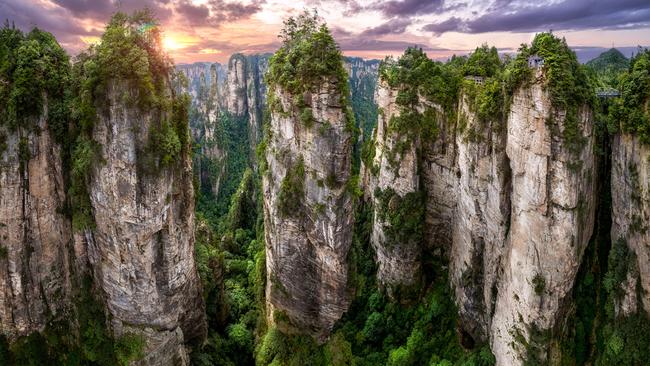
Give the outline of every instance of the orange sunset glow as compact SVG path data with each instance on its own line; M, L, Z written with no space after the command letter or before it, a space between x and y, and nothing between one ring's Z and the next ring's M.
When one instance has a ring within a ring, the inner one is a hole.
M277 35L285 18L307 9L315 9L328 23L344 54L369 58L382 58L387 55L397 55L410 45L419 45L433 58L444 58L456 53L465 53L486 41L504 51L516 49L521 43L530 41L536 32L552 29L556 34L566 37L570 44L587 49L597 47L631 47L650 44L650 26L649 5L642 2L592 2L587 0L569 1L543 1L533 7L523 4L499 1L485 2L481 1L405 0L378 1L372 0L336 0L332 1L310 0L295 1L281 0L148 0L96 1L48 0L6 0L0 3L0 14L23 28L37 26L53 32L70 53L75 54L96 41L110 15L116 11L128 12L145 7L150 8L159 19L164 30L163 45L178 64L199 61L225 61L234 52L250 53L273 52L278 46Z

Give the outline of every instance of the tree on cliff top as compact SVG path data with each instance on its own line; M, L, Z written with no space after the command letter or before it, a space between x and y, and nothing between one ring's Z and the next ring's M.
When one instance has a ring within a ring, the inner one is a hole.
M173 63L169 57L163 50L161 43L161 32L157 25L157 21L150 11L146 9L129 16L119 12L113 15L102 36L101 41L96 47L89 50L95 63L97 75L96 92L101 95L110 80L121 79L132 82L139 92L138 103L141 107L159 106L168 107L165 96L166 84L174 69Z
M40 116L43 111L44 96L47 94L49 119L48 124L57 142L61 142L61 132L66 129L65 122L67 106L64 105L65 94L69 83L70 72L69 57L51 34L35 28L26 34L6 23L0 30L0 125L7 125L12 131L19 127L32 128L32 118Z
M343 66L343 59L339 48L326 25L317 14L305 11L297 17L291 17L284 21L284 27L279 36L282 41L282 46L270 60L267 82L269 86L279 85L294 95L307 91L318 85L325 79L336 82L347 97L347 76Z
M346 129L351 132L356 132L354 118L348 99L350 94L347 74L343 66L343 58L340 50L324 21L314 12L305 11L297 17L291 17L284 21L284 26L279 36L282 41L282 47L270 58L266 81L268 88L268 103L270 110L285 113L274 94L275 87L279 87L293 96L301 96L307 92L312 92L324 82L330 83L339 94L339 102L345 114ZM307 128L311 128L314 121L311 110L302 97L293 98L293 107L299 110L300 119Z
M629 70L623 75L619 86L622 97L615 102L610 110L610 123L615 130L620 127L624 132L637 135L644 144L650 145L650 50L646 49L638 53L631 61Z

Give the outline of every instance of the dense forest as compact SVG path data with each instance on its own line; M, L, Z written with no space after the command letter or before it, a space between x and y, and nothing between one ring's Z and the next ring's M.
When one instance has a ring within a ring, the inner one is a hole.
M224 262L224 292L208 302L224 301L230 314L211 338L214 344L194 354L196 364L250 364L379 365L492 365L496 362L487 344L462 344L457 332L456 306L449 292L445 259L432 257L424 264L425 280L411 297L390 298L376 281L376 266L370 240L371 210L363 200L357 201L353 246L349 256L355 295L349 310L336 326L328 342L320 346L309 337L285 334L264 324L264 273L263 224L258 173L248 170L231 202L230 211L217 231L223 239L209 245L212 249L197 248L201 263L212 261L212 256ZM579 65L565 43L551 34L540 34L529 47L524 46L515 57L500 57L495 47L481 46L467 57L454 57L445 63L432 61L419 49L408 49L397 61L389 59L382 62L379 75L392 85L407 85L411 88L397 98L404 111L399 120L391 121L393 128L425 133L424 138L430 138L437 133L436 120L425 114L412 114L414 93L420 92L443 106L450 119L454 116L461 87L467 92L483 128L500 128L511 102L509 94L530 76L526 61L533 53L544 56L550 75L549 88L555 108L565 108L589 102L599 112L597 122L601 154L606 157L609 137L617 132L618 111L609 100L596 100L594 91L598 86L625 87L632 84L619 82L644 69L649 53L642 50L631 62L614 49L585 65ZM596 234L589 245L574 290L576 304L575 317L560 340L563 354L561 364L641 364L647 355L645 344L648 325L647 316L641 315L619 322L613 313L613 285L621 281L621 265L628 254L624 246L610 244L607 206L599 210ZM395 240L421 240L423 210L422 197L404 197L396 212L385 209L393 226L397 228ZM284 54L271 59L271 77L300 80L296 87L307 87L314 74L281 76L272 70L286 70ZM356 103L353 88L351 103L355 113L356 126L374 126L377 111ZM374 150L373 141L368 134L372 128L363 127L364 145L360 157L371 167ZM245 225L233 224L233 216L243 204L242 199L246 200L249 216ZM315 37L329 38L325 28L318 29L302 18L298 24ZM327 60L306 69L316 75L334 72ZM469 75L485 77L484 85L479 86L462 79ZM574 131L564 129L565 138L575 144L581 144ZM310 48L299 49L296 60L310 60ZM535 349L531 348L528 364L546 364L534 355ZM287 34L297 34L296 25L290 23ZM476 131L466 131L468 139L478 139ZM607 203L607 187L602 187L603 200ZM390 199L388 195L383 201L386 206ZM612 103L625 103L618 99Z
M146 144L137 148L137 175L149 179L169 175L193 154L193 195L173 194L193 201L185 206L195 208L194 258L200 280L208 329L206 338L188 341L191 365L442 365L485 366L498 364L488 336L465 325L451 280L449 245L423 243L453 239L431 237L426 182L421 177L416 189L404 194L387 184L369 191L367 181L392 171L399 180L403 161L413 152L417 172L422 172L432 142L490 145L490 154L500 148L489 144L494 135L504 134L519 91L533 86L541 74L551 112L544 123L565 154L569 172L581 172L580 156L588 145L582 116L589 113L597 168L590 179L598 183L593 226L586 247L579 250L578 272L562 305L562 317L547 329L511 330L524 365L644 365L650 357L650 319L643 306L647 296L639 279L632 291L639 310L628 314L620 311L629 274L638 270L636 255L623 237L612 237L612 147L615 136L626 134L636 137L644 147L650 145L650 51L642 49L630 60L614 49L582 66L565 41L552 33L539 33L530 45L522 45L515 55L500 55L495 47L482 45L466 56L454 56L445 62L432 61L421 48L408 48L398 59L386 58L379 65L377 78L355 85L345 72L343 56L329 28L315 14L307 13L285 20L280 47L270 58L264 83L268 89L261 119L264 128L260 142L252 141L250 117L218 109L213 140L192 141L192 129L208 119L186 92L189 84L162 49L156 21L147 11L132 15L114 14L99 43L71 60L50 33L37 29L24 33L7 23L0 31L0 154L7 155L9 135L18 134L20 171L30 162L27 135L43 133L35 123L45 109L48 133L59 147L66 190L65 206L59 208L80 236L96 227L90 191L95 167L104 163L93 131L100 116L109 114L108 95L123 84L122 104L150 114L155 122L147 131ZM281 217L326 215L324 204L307 202L309 188L339 192L350 206L353 225L346 261L349 305L324 338L312 336L317 330L300 328L295 317L272 304L269 293L290 293L268 270L269 204L277 205ZM145 339L137 332L114 336L97 279L87 272L76 286L74 302L63 316L53 317L42 330L14 339L0 336L0 365L127 365L145 357ZM272 172L290 152L279 151L278 136L287 132L273 128L273 123L287 123L297 131L326 139L338 133L332 121L322 121L324 112L313 107L318 93L326 89L352 148L344 182L334 174L310 171L311 161L293 160L278 183L279 193L269 199ZM419 267L412 282L394 284L378 275L380 262L375 231L380 222L382 246L395 251L407 245L419 254ZM395 92L391 111L380 108L372 96L382 87ZM216 194L201 184L201 168L220 178L220 189ZM469 288L484 281L483 273L466 271L461 279ZM639 192L632 204L640 205L648 186L630 166ZM539 297L549 290L544 275L538 274L530 282ZM395 137L388 143L378 140L378 120L386 119L385 133ZM644 236L649 223L634 215L632 229ZM216 145L223 151L224 160L214 161L203 153ZM621 91L616 98L598 98L595 91L605 88ZM544 58L543 75L529 65L532 57ZM0 261L7 259L8 249L0 241ZM316 188L304 183L313 178Z

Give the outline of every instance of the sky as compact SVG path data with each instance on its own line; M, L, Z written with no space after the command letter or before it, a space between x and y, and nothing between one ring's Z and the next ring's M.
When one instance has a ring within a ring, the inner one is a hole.
M231 54L238 52L247 53L272 52L279 47L278 34L284 19L308 9L314 9L325 19L345 55L380 59L388 55L400 55L407 46L421 46L431 58L444 59L453 54L464 54L484 43L495 46L504 52L516 50L520 44L530 42L536 32L552 30L557 35L564 36L573 48L586 52L600 48L650 46L650 0L547 0L525 1L497 0L328 0L114 0L0 0L0 20L7 19L23 30L28 30L35 26L53 33L70 54L74 55L98 40L112 13L119 11L130 12L147 6L159 18L165 47L177 63L187 63L199 61L226 62Z

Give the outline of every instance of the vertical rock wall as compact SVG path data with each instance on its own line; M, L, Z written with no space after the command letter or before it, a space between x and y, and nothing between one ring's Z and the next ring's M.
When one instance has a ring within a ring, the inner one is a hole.
M255 158L255 151L257 144L262 140L263 112L266 105L266 85L264 82L264 76L268 67L269 55L252 55L247 57L247 78L246 83L248 115L249 121L249 142L251 146L251 154L254 162Z
M628 270L626 282L620 285L625 290L624 295L617 304L617 311L624 315L628 315L643 310L650 314L650 147L642 144L637 137L627 134L619 134L614 137L612 145L612 238L614 242L621 240L623 245L627 246L633 255L634 261L627 264ZM638 304L642 304L643 309L638 309Z
M307 127L300 119L300 110L293 107L293 96L278 88L274 92L284 112L274 111L271 116L270 134L266 148L267 172L263 173L267 279L266 297L268 315L271 321L288 332L297 331L310 334L323 340L349 305L347 258L352 238L353 213L351 196L347 188L351 170L352 135L346 126L344 106L341 105L340 86L324 80L318 87L302 96L307 107L311 108L314 119L313 126ZM293 181L299 192L288 204L296 208L290 212L283 212L280 207L287 180Z
M528 358L528 352L539 351L541 359L547 359L552 331L565 314L564 301L572 289L584 250L593 232L596 197L596 162L592 115L587 106L578 108L578 129L582 142L577 151L572 151L564 136L565 112L553 109L550 96L544 89L544 75L538 69L533 84L516 90L507 120L479 121L466 93L461 92L458 107L458 120L448 124L441 112L437 117L437 137L427 141L412 136L403 155L391 162L389 151L405 137L388 128L388 121L400 113L395 104L398 91L380 81L375 97L381 111L375 133L375 153L372 166L363 166L365 196L372 198L375 208L372 240L379 266L378 279L384 284L413 284L420 270L422 252L448 257L450 265L450 280L459 309L461 331L475 341L490 343L499 365L518 365ZM423 243L387 243L385 235L386 226L378 217L377 191L390 188L400 195L424 190L427 206ZM420 96L419 108L439 109Z
M386 237L385 229L388 224L381 219L380 210L377 194L390 188L397 196L402 197L411 192L417 192L420 188L419 163L418 149L420 141L407 141L408 147L398 157L393 151L398 143L403 142L408 138L388 129L392 118L398 116L401 108L396 104L398 90L389 86L386 82L380 80L375 93L375 101L380 109L377 125L374 132L375 152L372 166L364 166L363 171L366 194L372 197L374 211L371 240L378 265L377 278L382 285L387 286L390 291L393 286L411 286L418 283L421 275L421 243L409 241L405 242L394 242Z
M155 110L143 111L120 103L123 93L132 93L124 83L113 82L108 89L108 112L100 115L93 132L93 138L101 148L102 163L96 164L89 187L96 226L89 234L88 254L96 285L101 291L112 320L112 328L117 336L127 331L142 334L147 342L143 364L157 365L188 364L187 355L184 346L186 342L204 337L206 332L205 313L198 275L194 261L194 210L190 155L184 154L171 166L154 173L147 173L139 166L143 147L147 146L149 131L160 119Z
M47 124L47 102L45 108L36 122L37 131L20 127L14 132L0 125L0 332L12 338L43 330L49 320L64 317L71 307L71 277L74 272L71 267L72 231L70 219L64 214L66 191L64 186L60 147L52 140Z
M489 333L488 329L494 309L494 303L499 276L499 270L508 232L510 215L510 168L505 149L506 143L505 121L492 121L490 125L481 127L476 115L471 111L466 93L460 96L459 119L465 122L465 133L459 133L456 138L456 144L458 151L458 168L459 174L457 198L453 222L452 246L449 257L450 261L450 280L454 289L463 330L477 340L486 341ZM479 132L469 137L468 130Z
M552 113L551 98L544 88L539 69L532 85L516 90L508 118L506 154L509 160L512 173L511 212L506 248L502 262L503 275L497 287L496 304L492 321L490 343L499 365L521 365L533 346L548 349L548 334L563 315L562 303L571 290L586 246L593 231L596 202L594 140L592 114L587 108L580 108L578 112L578 128L585 141L577 154L570 152L561 132L566 127L564 112ZM522 336L531 347L521 344Z

